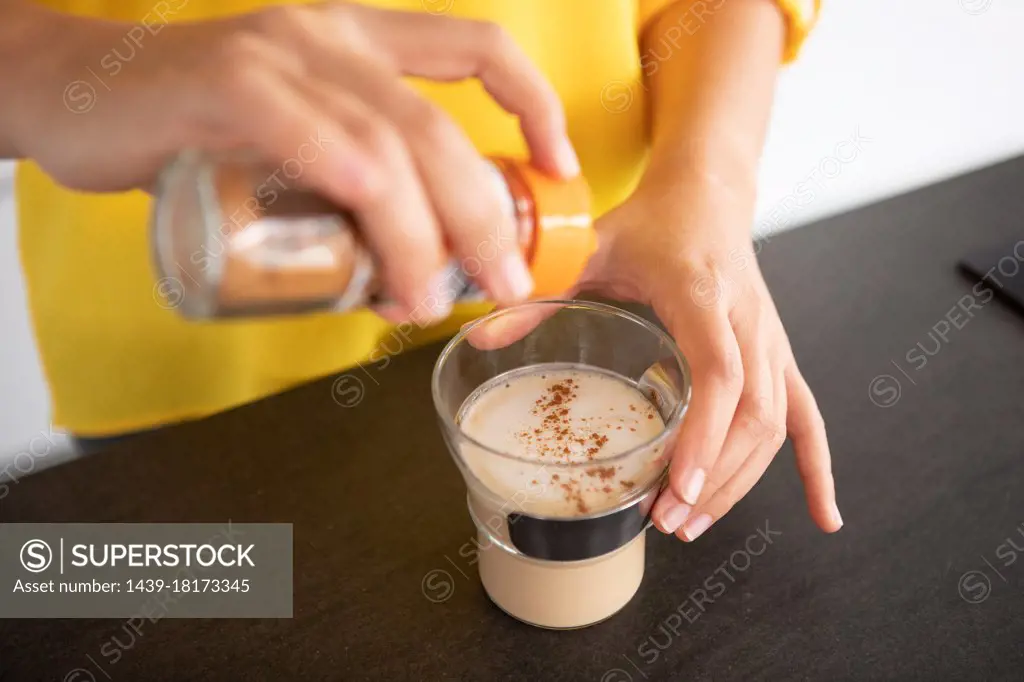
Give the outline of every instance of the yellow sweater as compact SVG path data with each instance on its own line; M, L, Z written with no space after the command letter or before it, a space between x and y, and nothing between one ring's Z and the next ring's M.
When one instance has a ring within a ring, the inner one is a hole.
M16 182L21 258L32 322L52 396L53 423L81 436L104 436L209 415L395 350L449 335L457 326L485 310L479 306L458 308L447 324L417 332L409 343L391 338L391 326L368 311L341 315L320 314L285 319L197 324L160 305L146 227L150 198L141 192L99 195L70 192L56 185L32 163L20 163ZM449 11L452 15L488 19L502 24L550 79L566 107L572 137L600 214L623 200L638 179L646 155L645 120L638 33L644 22L672 0L373 0L368 5L416 11ZM422 91L451 114L483 154L525 154L515 120L503 112L474 81L456 84L422 84ZM46 0L47 6L78 14L133 21L192 20L242 12L275 3L257 0ZM802 6L815 0L779 0L791 21L787 57L791 57L810 26ZM97 63L83 73L101 82L92 84L99 98L118 77ZM129 68L133 44L128 40L106 64Z

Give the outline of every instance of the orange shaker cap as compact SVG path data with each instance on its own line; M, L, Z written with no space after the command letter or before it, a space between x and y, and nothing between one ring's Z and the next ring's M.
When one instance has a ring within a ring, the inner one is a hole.
M576 284L597 247L597 238L591 214L591 194L589 186L582 175L566 180L553 178L534 168L525 162L505 160L518 174L533 197L533 240L527 255L530 269L535 285L533 296L539 298L561 295Z

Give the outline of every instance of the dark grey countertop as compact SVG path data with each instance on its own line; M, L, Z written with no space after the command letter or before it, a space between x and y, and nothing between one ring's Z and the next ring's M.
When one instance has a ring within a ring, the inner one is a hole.
M994 300L947 330L944 340L934 332L973 285L955 270L956 259L972 249L1024 237L1024 159L1019 159L769 239L760 257L799 359L828 423L844 529L833 537L818 533L807 516L789 445L750 496L692 546L651 532L646 577L634 602L610 621L581 631L555 633L521 625L490 605L464 549L474 533L465 511L464 487L434 423L428 380L438 346L416 350L360 375L366 392L360 404L347 410L333 401L331 377L205 421L187 424L23 480L0 502L0 522L65 521L289 522L294 524L294 620L162 620L144 627L114 664L98 653L113 636L128 642L122 620L0 620L0 681L61 680L74 668L86 667L97 680L581 680L612 682L651 680L1020 680L1024 672L1024 555L1006 544L1024 547L1024 319ZM426 598L421 584L429 573L451 586L440 604ZM746 538L770 529L772 543L756 557L745 550ZM696 609L698 589L716 596Z

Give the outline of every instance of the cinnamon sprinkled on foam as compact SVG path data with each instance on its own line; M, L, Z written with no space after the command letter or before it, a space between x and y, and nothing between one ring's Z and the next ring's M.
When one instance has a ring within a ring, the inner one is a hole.
M593 477L597 477L604 481L608 480L615 475L615 467L597 467L586 470L586 474Z
M552 503L559 499L565 512L583 514L607 506L649 480L651 468L661 466L656 454L629 462L625 472L621 466L602 466L602 460L625 451L656 434L661 426L661 418L654 405L637 392L629 398L616 391L611 404L602 402L610 381L616 384L615 377L585 370L566 369L544 374L523 374L522 379L503 379L500 385L519 390L507 404L513 412L504 417L503 395L495 394L487 403L486 412L477 413L480 426L496 437L510 439L498 449L519 453L537 462L541 469L530 469L524 483L531 479L548 491L547 498ZM568 465L584 465L574 471L557 469ZM544 472L545 465L551 465L561 473ZM503 421L512 427L501 435ZM520 488L509 478L508 483L514 491Z
M595 417L573 417L571 409L579 397L579 382L569 376L548 384L541 395L534 399L531 415L541 417L541 426L522 430L516 433L517 440L538 456L538 460L569 463L579 461L583 457L590 461L599 459L610 438L600 430L594 430L590 423L596 420L603 430L609 430L613 427L606 420ZM574 503L579 513L586 513L587 506L582 497L582 481L571 477L564 483L558 473L550 477L550 482L560 486L564 493L565 502ZM615 477L615 467L594 467L585 471L586 475L607 482ZM655 418L654 406L645 403L639 410L636 404L631 403L627 406L631 413L641 412L640 416L650 420ZM600 488L588 487L587 492L602 492L610 495L613 491L612 486L606 485ZM624 481L620 483L626 491L635 485L632 481ZM638 419L620 417L617 421L637 423ZM613 428L621 431L624 426L620 423ZM637 431L636 426L627 426L632 433Z

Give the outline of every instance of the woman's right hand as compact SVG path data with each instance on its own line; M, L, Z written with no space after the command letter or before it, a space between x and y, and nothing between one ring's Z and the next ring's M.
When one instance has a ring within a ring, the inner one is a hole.
M477 257L486 242L510 246L485 262L477 279L499 303L511 303L527 297L533 285L484 163L464 133L443 111L416 92L402 77L417 76L444 82L476 77L502 107L518 117L535 166L552 174L570 177L580 172L559 99L551 86L505 32L494 24L433 15L379 10L348 3L333 2L303 7L280 7L221 20L140 27L33 10L16 34L4 38L19 58L17 68L2 76L0 84L13 82L12 108L0 123L21 155L33 159L57 181L76 190L107 191L152 187L159 170L184 147L217 152L244 149L256 152L271 169L301 157L301 183L353 211L383 264L385 286L398 305L388 317L406 318L426 300L438 300L438 278L449 259ZM132 48L133 58L117 62L118 72L104 80L107 91L91 84L115 48L122 55ZM431 318L445 317L449 306L439 305Z

